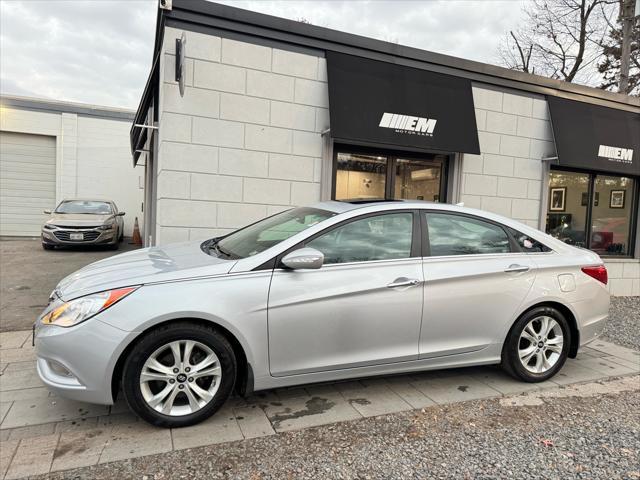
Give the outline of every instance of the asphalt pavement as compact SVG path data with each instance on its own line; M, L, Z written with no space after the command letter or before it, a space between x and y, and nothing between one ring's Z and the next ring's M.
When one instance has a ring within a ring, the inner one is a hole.
M51 292L60 280L71 273L95 261L138 248L130 243L130 239L125 238L118 250L109 250L102 247L89 247L59 248L49 251L43 250L39 239L0 238L0 332L29 329L46 305Z

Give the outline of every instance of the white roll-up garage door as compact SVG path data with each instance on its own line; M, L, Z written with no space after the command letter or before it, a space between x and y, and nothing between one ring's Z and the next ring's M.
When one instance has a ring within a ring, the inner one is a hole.
M56 172L56 142L54 137L0 131L0 235L23 236L39 236L41 227L47 217L42 210L55 208Z

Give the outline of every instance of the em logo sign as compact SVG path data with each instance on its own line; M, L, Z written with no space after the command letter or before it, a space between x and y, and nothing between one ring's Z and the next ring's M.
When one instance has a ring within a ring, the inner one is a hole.
M379 123L379 127L393 129L397 131L407 132L427 136L432 136L437 122L437 119L432 119L384 112Z

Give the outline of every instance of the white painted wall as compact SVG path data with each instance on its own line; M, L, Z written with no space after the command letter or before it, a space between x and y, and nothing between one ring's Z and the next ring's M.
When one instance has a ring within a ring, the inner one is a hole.
M320 132L328 127L328 97L325 62L322 58L186 31L186 94L181 98L175 80L175 38L182 36L182 31L166 27L162 59L164 79L160 93L160 116L157 203L156 245L175 241L206 238L225 233L249 223L292 206L312 203L320 199L321 160L323 144Z
M96 117L64 112L64 103L60 103L61 112L45 111L0 105L0 130L4 131L53 136L56 140L56 204L65 198L81 197L93 197L111 199L116 202L120 210L125 211L125 235L131 235L134 219L137 215L142 228L142 215L141 208L143 196L142 182L138 179L143 175L144 167L133 167L129 146L129 131L131 124L126 120Z

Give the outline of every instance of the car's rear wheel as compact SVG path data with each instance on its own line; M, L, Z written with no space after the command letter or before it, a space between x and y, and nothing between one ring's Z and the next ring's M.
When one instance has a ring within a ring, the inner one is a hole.
M145 420L154 425L164 427L181 427L199 423L214 414L228 398L234 385L236 373L236 360L231 346L224 336L212 328L194 323L181 322L161 327L151 332L135 345L124 365L123 388L126 400L132 410Z
M571 340L571 332L568 322L561 312L551 307L537 307L525 313L517 320L509 333L503 348L502 365L507 372L516 378L528 382L542 382L554 376L562 367L567 359Z

